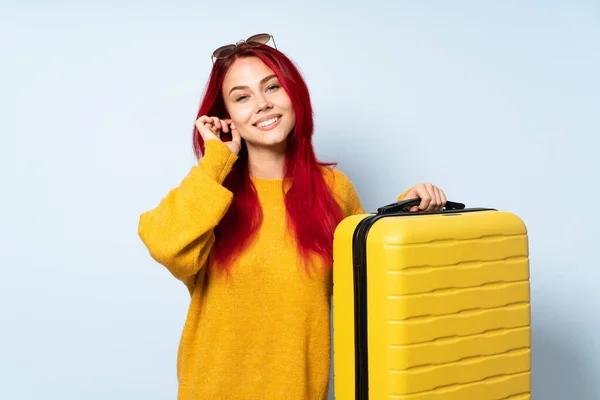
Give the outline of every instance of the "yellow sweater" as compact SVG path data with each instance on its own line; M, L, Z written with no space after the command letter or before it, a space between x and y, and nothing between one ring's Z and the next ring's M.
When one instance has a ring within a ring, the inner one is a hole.
M229 277L206 268L214 238L213 229L224 215L232 201L233 194L221 185L237 158L221 141L211 140L206 142L206 154L175 189L171 190L156 208L141 215L139 223L139 235L153 258L186 284L191 294L191 302L180 342L177 360L177 375L179 382L178 400L235 400L319 400L327 398L330 369L330 302L332 291L332 275L319 269L308 276L298 259L293 239L286 231L284 198L282 192L282 180L253 179L264 215L260 232L246 253L240 256ZM340 171L327 168L323 172L346 216L364 212L355 189L349 179Z

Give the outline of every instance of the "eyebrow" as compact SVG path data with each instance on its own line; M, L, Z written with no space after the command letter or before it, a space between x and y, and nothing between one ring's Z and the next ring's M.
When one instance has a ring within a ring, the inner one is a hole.
M260 81L261 84L263 84L275 77L277 76L274 74L271 75L267 76ZM247 86L236 86L232 88L229 93L230 94L235 90L247 89L249 87Z

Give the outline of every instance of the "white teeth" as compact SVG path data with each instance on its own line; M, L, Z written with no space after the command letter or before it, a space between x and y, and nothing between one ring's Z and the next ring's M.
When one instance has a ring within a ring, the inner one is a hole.
M279 119L279 117L275 117L275 118L270 119L257 124L257 127L265 127L270 125L278 121Z

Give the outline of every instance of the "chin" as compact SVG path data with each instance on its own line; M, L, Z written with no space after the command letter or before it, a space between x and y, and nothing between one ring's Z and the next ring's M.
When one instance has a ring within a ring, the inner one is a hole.
M273 133L264 137L263 138L265 144L269 144L274 145L279 144L285 142L288 136L288 134L281 132L273 132Z
M254 140L250 140L256 145L263 146L274 146L279 145L287 141L289 136L290 130L281 127L272 131L258 132L257 131Z

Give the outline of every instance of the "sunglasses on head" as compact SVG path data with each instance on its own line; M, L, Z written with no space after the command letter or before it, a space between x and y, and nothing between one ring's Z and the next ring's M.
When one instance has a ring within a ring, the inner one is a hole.
M214 65L215 59L223 59L228 57L235 53L239 45L244 44L251 46L258 46L263 45L269 42L272 39L275 49L277 48L275 42L273 35L265 33L260 34L256 34L252 36L245 40L241 40L234 44L230 44L222 46L216 49L211 56L211 59Z

